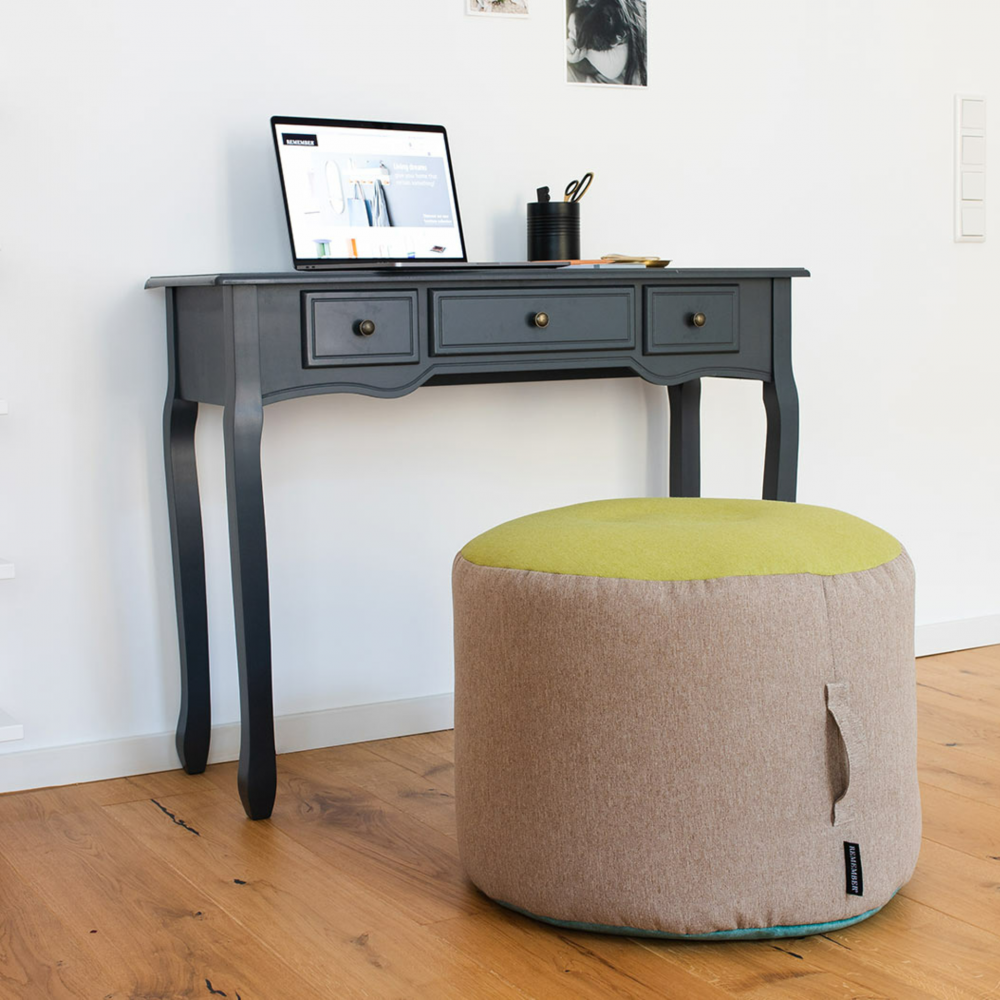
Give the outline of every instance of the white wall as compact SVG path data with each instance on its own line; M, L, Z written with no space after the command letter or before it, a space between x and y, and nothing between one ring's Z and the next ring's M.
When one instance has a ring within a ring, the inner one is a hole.
M794 283L795 364L802 403L800 500L840 507L887 527L906 542L919 568L918 622L924 624L1000 615L996 382L1000 369L999 230L984 245L952 243L953 94L978 91L1000 102L996 0L650 1L650 86L646 92L562 84L561 0L533 0L530 20L467 18L462 0L305 0L152 4L98 0L91 4L8 5L0 48L3 135L0 195L0 396L11 403L0 423L0 554L16 562L17 579L0 582L0 705L26 728L23 742L0 745L0 754L162 733L173 728L178 698L177 652L159 431L165 372L162 293L141 290L148 274L288 269L288 254L267 119L273 113L447 123L473 259L522 257L524 206L540 183L557 188L589 168L598 178L583 204L583 251L672 254L679 266L808 266L814 277ZM424 389L402 400L318 396L268 408L263 447L270 540L276 710L280 715L447 693L451 686L449 565L453 551L482 528L531 510L593 498L658 492L663 486L663 391L628 381ZM704 490L707 495L759 496L764 425L758 384L709 382L704 393ZM218 410L206 408L199 430L217 723L238 717ZM128 769L128 742L95 773ZM77 778L65 754L45 780Z

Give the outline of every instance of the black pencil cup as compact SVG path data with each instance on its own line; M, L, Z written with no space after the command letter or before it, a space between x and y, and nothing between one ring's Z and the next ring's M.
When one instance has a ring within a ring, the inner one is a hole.
M566 260L580 259L580 214L578 202L571 201L529 202L527 208L527 261Z

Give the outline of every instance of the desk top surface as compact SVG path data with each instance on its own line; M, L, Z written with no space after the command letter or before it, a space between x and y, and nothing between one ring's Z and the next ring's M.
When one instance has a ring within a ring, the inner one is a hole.
M394 280L445 281L502 279L508 283L515 278L527 283L553 279L585 281L597 278L641 279L710 280L809 277L811 272L803 268L702 268L690 269L633 267L624 265L611 268L561 267L547 268L463 268L451 269L439 267L417 268L353 269L301 272L239 273L169 276L153 276L146 281L145 288L197 286L297 284L301 285Z

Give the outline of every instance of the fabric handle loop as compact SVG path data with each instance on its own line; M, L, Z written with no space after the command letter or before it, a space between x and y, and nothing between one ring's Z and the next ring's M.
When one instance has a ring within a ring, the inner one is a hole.
M847 756L848 778L842 794L833 803L833 826L843 826L855 819L855 803L859 781L863 779L866 763L866 745L863 730L850 704L849 684L845 682L826 683L826 697L827 707L839 731Z

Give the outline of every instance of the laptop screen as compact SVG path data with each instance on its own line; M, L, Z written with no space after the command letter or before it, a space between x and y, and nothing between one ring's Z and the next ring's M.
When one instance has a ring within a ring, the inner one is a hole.
M466 256L445 128L437 126L276 117L271 119L295 267L311 269L350 261L369 262L449 260L464 261Z

